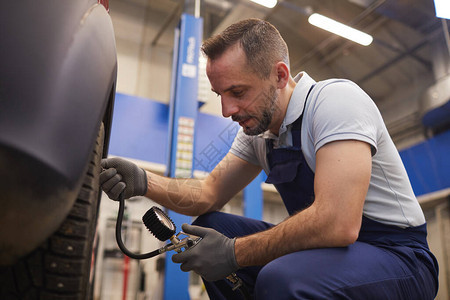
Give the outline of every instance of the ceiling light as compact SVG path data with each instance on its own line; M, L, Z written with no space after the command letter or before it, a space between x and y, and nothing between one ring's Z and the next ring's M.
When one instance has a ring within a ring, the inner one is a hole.
M277 0L251 0L251 1L263 6L270 8L272 8L277 4Z
M317 13L313 13L308 19L309 23L313 25L348 39L365 46L367 46L371 44L373 40L372 36L341 23Z
M439 19L440 18L450 19L450 1L446 0L434 0L436 15Z

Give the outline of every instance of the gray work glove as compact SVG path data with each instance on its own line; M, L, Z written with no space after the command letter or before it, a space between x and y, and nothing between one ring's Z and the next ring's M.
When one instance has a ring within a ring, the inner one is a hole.
M194 271L208 281L215 281L226 278L229 275L239 269L235 256L235 239L231 239L213 229L185 224L183 224L181 229L186 233L202 237L202 240L197 244L181 253L176 254L172 256L172 261L176 263L181 263L181 270L186 272L189 271Z
M133 163L120 158L111 158L109 159L102 159L101 166L104 168L100 174L100 184L102 188L109 197L114 200L119 200L119 196L122 191L124 191L124 200L134 196L145 195L147 191L147 179L146 172Z

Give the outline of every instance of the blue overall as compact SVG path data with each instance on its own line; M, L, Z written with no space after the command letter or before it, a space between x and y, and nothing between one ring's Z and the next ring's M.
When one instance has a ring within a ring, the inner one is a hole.
M245 283L253 297L258 300L299 299L372 299L377 300L395 299L420 300L433 299L437 293L438 283L438 268L436 260L429 250L426 239L426 225L403 229L373 221L363 216L359 237L355 243L346 247L313 249L296 252L280 257L263 266L248 267L238 270L237 274ZM306 208L314 202L314 174L306 162L301 149L301 130L302 115L292 125L293 147L274 149L271 140L267 143L270 172L266 182L274 184L281 196L290 216ZM231 238L247 235L268 229L274 225L261 221L219 212L213 212L198 217L193 224L213 228ZM243 299L238 291L233 292L227 281L204 282L210 299Z

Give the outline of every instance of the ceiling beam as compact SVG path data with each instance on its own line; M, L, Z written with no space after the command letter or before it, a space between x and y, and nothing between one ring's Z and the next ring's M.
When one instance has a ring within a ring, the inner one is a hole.
M440 33L440 30L436 30L413 46L407 49L402 53L387 61L382 65L376 68L355 82L362 83L368 81L368 80L389 68L393 67L397 63L407 56L411 56L415 52L426 45Z

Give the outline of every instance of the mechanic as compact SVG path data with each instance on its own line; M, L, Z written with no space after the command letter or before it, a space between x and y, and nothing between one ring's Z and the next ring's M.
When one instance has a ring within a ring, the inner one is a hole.
M221 33L205 41L201 49L207 57L207 74L213 90L221 99L223 116L239 123L241 127L229 152L205 179L173 179L146 172L127 160L113 158L102 161L105 170L101 174L101 186L111 199L117 199L123 190L126 199L141 194L176 212L199 217L191 225L183 224L183 231L203 237L202 241L193 248L173 256L173 261L181 264L182 271L194 271L202 276L211 299L239 299L239 292L233 292L223 278L235 271L249 288L255 299L434 299L438 286L438 263L427 246L425 218L411 187L405 168L383 122L380 112L370 97L353 82L341 78L316 82L303 71L293 78L290 73L287 45L275 27L263 20L249 19L231 25ZM262 169L268 174L267 182L274 184L281 196L290 216L278 225L219 212L226 203L256 177ZM188 196L192 186L201 186L201 194ZM177 183L177 192L169 187Z

